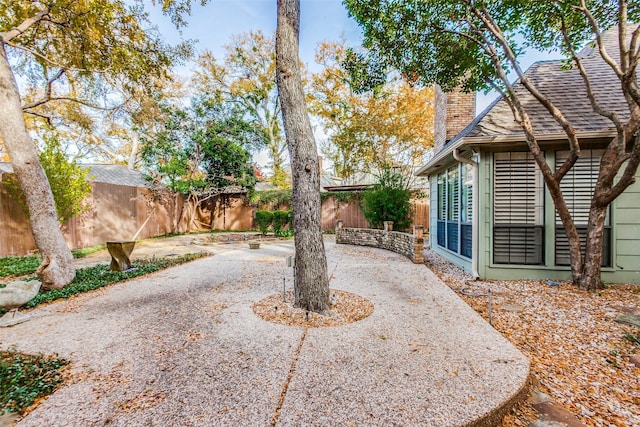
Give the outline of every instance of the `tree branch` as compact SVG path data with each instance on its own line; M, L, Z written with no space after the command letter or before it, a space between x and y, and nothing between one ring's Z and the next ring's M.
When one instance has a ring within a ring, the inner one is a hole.
M62 64L53 61L44 55L40 53L26 47L15 44L16 43L6 41L5 44L13 48L25 51L26 52L41 59L50 65L56 67L63 68L67 71L82 72L87 72L104 73L104 71L96 70L90 70L78 68L68 67Z
M600 54L605 62L613 69L617 76L622 80L624 73L613 59L608 54L601 36L601 32L596 20L588 9L585 0L580 0L580 6L577 6L577 9L582 12L589 22L592 28Z
M45 10L39 12L32 17L28 18L12 30L0 34L0 42L7 43L13 39L19 36L26 31L31 27L36 24L42 20L48 15L49 11L48 7L45 6Z

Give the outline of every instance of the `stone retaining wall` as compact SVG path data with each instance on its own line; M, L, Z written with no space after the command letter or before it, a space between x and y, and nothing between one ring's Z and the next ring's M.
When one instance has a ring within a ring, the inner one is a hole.
M369 246L392 251L404 255L415 263L424 263L424 247L423 226L414 226L412 234L394 231L392 231L393 222L389 221L384 223L385 228L382 230L378 229L358 228L344 228L342 221L338 221L336 225L336 244L347 244L365 246Z

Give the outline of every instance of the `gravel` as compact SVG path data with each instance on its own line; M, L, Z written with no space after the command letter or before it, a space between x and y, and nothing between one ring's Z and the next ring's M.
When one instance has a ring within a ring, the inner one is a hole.
M483 417L520 392L527 383L529 361L425 267L413 264L400 255L381 250L326 243L329 271L334 273L330 287L362 296L373 303L373 313L364 319L344 326L308 329L268 323L254 314L252 304L281 291L283 276L291 287L291 270L285 266L285 257L293 253L293 242L263 242L259 250L250 250L245 243L227 247L214 256L32 310L32 320L0 331L0 349L13 348L26 353L56 353L72 361L72 380L20 421L20 426L163 425L311 425L423 425L444 426L463 425Z

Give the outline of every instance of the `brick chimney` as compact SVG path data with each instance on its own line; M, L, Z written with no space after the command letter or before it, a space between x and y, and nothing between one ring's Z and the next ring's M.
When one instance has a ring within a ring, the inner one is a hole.
M435 104L434 143L435 152L439 151L443 147L445 143L453 138L471 122L475 116L475 112L476 96L475 92L469 93L465 93L457 89L451 92L446 93L441 90L439 86L436 86Z

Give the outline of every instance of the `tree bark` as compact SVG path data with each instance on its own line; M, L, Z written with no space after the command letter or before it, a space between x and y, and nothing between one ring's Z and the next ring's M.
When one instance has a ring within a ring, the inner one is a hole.
M580 281L578 284L581 289L590 290L595 290L604 288L601 276L602 253L604 237L604 228L607 211L607 207L596 207L592 206L589 213L589 217L585 247L585 254L583 268L583 273Z
M318 313L326 313L329 308L329 286L327 274L327 266L321 227L320 177L317 156L317 149L307 111L300 70L299 51L300 0L278 0L276 40L276 74L285 131L291 160L293 193L292 200L294 217L293 222L295 234L295 306Z
M38 268L37 273L45 289L62 288L71 282L75 276L75 266L73 257L62 235L56 213L54 200L48 180L40 164L33 142L28 133L24 120L17 84L6 55L4 45L0 42L0 138L4 143L20 186L25 195L30 215L30 221L34 239L42 258L42 263Z

